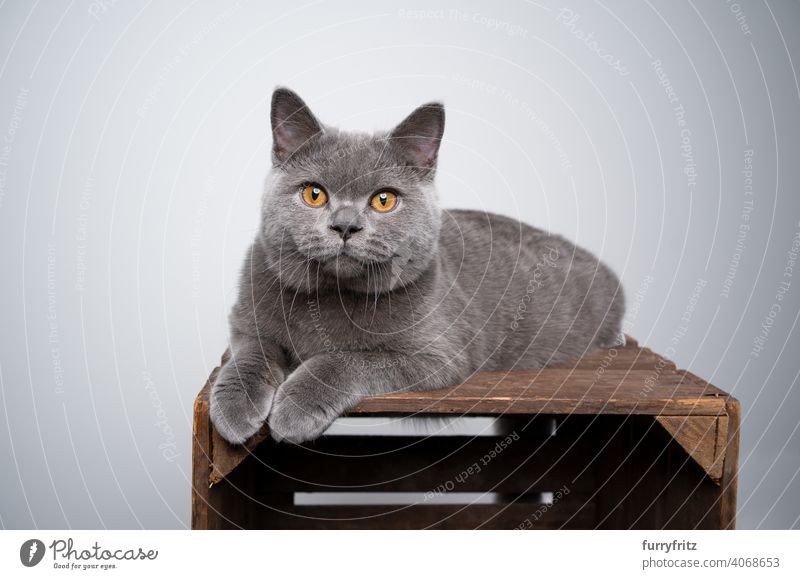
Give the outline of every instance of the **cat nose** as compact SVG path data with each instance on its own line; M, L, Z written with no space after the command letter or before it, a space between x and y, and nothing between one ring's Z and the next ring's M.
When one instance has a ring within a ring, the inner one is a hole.
M329 228L339 234L341 238L345 241L355 233L363 229L360 219L360 212L355 207L347 206L336 211L333 216Z
M363 228L352 223L347 224L336 224L330 225L330 229L337 232L343 240L347 240L353 234L363 229Z

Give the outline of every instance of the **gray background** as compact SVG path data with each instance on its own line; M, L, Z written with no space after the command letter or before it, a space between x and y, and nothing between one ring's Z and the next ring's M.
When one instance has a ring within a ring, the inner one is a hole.
M621 275L629 298L628 331L644 343L739 397L743 406L739 523L742 528L800 528L798 405L800 265L786 271L800 228L800 91L795 67L800 66L800 5L790 1L744 2L539 3L237 2L150 3L108 0L55 3L5 2L0 7L0 325L0 525L7 528L182 528L188 526L192 401L226 345L226 315L234 297L237 269L256 228L260 192L269 159L268 97L278 83L297 89L324 121L355 129L389 128L422 101L442 99L449 114L438 179L444 206L487 208L566 235L597 253ZM752 164L752 189L743 171Z

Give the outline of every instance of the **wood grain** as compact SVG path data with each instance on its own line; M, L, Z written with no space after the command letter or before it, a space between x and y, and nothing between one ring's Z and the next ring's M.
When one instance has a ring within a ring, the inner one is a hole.
M731 396L726 399L726 410L728 418L728 427L721 485L722 493L720 500L721 520L721 529L735 529L736 524L738 483L738 467L740 435L740 402Z
M728 416L713 417L709 416L659 416L655 419L667 432L709 476L717 485L721 481L726 447L728 422Z
M487 415L510 414L634 414L684 416L718 416L725 413L725 393L693 375L676 369L674 364L646 348L639 347L636 341L629 337L625 347L608 350L597 349L578 360L543 369L508 372L486 372L477 374L462 384L449 388L418 392L401 392L366 399L350 411L350 415L369 414L464 414ZM227 475L269 435L266 425L246 445L230 445L212 429L212 459L211 484L215 484ZM213 381L209 380L204 390L206 398ZM229 355L227 351L221 360L224 365Z
M467 492L498 492L507 498L556 488L567 482L573 492L558 507L536 516L534 528L735 528L739 432L739 403L726 393L628 338L626 347L591 352L582 358L543 369L478 373L459 386L422 392L400 392L366 399L348 413L352 415L428 414L503 415L523 422L539 415L556 417L560 425L555 438L537 437L533 431L509 447L493 464L461 482L457 490ZM403 440L397 437L325 437L301 448L272 442L266 425L244 445L229 445L213 428L208 417L209 393L220 368L216 368L194 402L192 528L512 528L524 523L537 506L513 500L507 504L458 506L421 504L394 509L383 506L299 506L292 503L292 492L330 490L425 492L455 477L484 454L493 441L427 438ZM221 367L230 355L224 353Z
M191 525L193 529L208 529L209 477L211 458L211 426L208 417L208 388L204 387L194 404L192 455L192 491L191 496L192 510Z

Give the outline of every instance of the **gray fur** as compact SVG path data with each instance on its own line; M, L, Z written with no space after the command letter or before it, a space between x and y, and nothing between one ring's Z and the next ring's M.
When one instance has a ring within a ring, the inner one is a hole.
M272 100L273 165L264 190L261 228L244 261L238 299L230 316L232 357L220 373L211 393L211 419L222 436L234 444L247 440L267 419L274 439L299 443L320 436L332 421L367 396L410 389L433 389L459 383L478 371L538 368L576 357L596 347L616 345L625 304L618 278L592 255L565 239L502 216L482 212L439 209L433 182L438 149L444 126L444 108L437 103L421 106L392 132L372 135L343 132L320 124L300 98L286 89L277 89ZM380 214L367 205L372 194L387 187L398 192L401 200L393 211ZM311 182L324 186L330 202L321 208L307 206L299 196L304 184ZM347 221L357 229L346 241L330 225Z

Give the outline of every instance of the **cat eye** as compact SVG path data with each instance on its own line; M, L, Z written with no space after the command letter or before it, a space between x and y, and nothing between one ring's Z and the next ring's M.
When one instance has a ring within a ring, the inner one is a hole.
M328 200L327 194L321 187L314 185L306 185L303 190L301 196L304 202L311 207L320 207L326 204Z
M372 208L379 212L387 212L392 210L396 206L398 197L394 192L388 191L382 191L373 195L370 201L370 204Z

